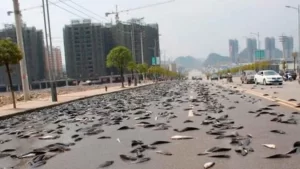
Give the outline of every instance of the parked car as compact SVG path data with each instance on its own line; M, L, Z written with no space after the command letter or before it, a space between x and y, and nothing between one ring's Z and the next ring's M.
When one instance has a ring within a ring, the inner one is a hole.
M271 84L277 84L282 85L283 81L282 75L281 77L277 72L276 72L272 70L262 70L264 71L260 71L256 74L255 74L254 78L255 84L262 84L266 85Z
M215 80L219 80L219 78L217 74L212 74L210 79L212 80L210 81Z
M254 83L254 77L256 73L254 70L246 70L244 71L243 72L241 78L241 82L244 83L248 84L249 83Z

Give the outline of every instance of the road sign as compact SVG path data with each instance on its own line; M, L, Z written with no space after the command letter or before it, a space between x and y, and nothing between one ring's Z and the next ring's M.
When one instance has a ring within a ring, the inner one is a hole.
M263 50L256 50L255 53L255 58L259 60L261 60L265 58L265 51Z
M156 65L156 58L158 57L152 57L152 65Z
M159 65L160 65L160 57L156 57L156 64Z

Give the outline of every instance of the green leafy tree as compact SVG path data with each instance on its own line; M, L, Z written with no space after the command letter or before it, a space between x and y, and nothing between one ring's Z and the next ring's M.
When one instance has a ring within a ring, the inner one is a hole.
M137 64L137 69L138 73L143 74L143 80L145 80L145 74L147 73L148 69L148 65L145 63L141 64Z
M134 85L137 86L137 82L135 78L134 77L134 73L137 69L137 65L134 61L130 61L127 66L128 71L132 72L131 73L131 79L134 80Z
M123 46L119 46L114 48L109 52L109 53L107 57L106 63L107 67L116 67L120 72L121 79L122 85L123 88L124 86L124 71L127 67L129 63L133 60L132 55L129 49Z
M7 73L9 81L9 84L12 96L13 104L13 108L16 108L16 104L15 99L13 88L12 80L11 76L10 67L11 64L18 64L19 62L22 58L22 53L18 46L10 40L8 39L3 39L5 40L0 40L0 66L5 66Z

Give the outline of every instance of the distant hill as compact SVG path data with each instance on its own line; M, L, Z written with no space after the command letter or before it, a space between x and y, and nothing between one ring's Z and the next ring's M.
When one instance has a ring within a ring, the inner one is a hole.
M177 57L174 61L177 65L185 68L196 69L200 68L202 64L202 63L201 59L198 59L191 56L179 56L181 57Z
M231 61L231 59L230 58L226 56L222 56L216 53L213 53L209 54L207 58L203 63L203 65L212 65L223 64L230 63Z

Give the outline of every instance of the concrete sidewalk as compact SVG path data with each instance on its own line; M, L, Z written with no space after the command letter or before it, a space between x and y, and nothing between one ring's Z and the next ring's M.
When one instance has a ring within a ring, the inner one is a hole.
M125 85L125 88L121 88L120 86L109 87L107 92L106 93L105 88L98 89L72 93L62 95L58 95L58 102L52 102L50 98L42 100L35 100L24 102L17 102L17 108L13 110L13 105L11 104L0 107L0 119L6 118L17 114L29 112L34 111L59 105L82 99L100 95L105 94L112 93L120 91L125 90L136 88L153 84L152 82L147 82L149 83L144 83L140 84L137 86L131 86L129 87Z

